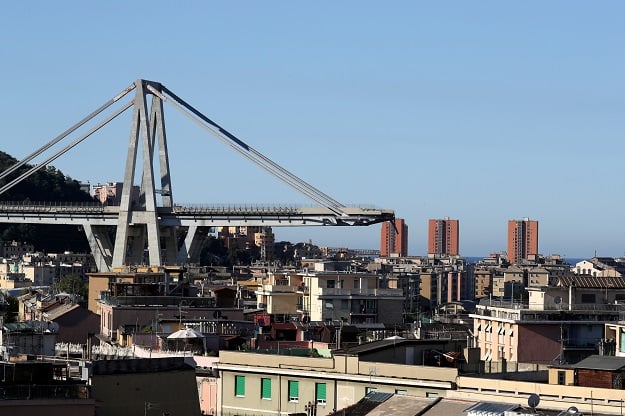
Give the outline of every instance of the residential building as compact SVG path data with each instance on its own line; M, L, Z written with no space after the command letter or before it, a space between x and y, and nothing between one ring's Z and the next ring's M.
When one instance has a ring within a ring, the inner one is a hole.
M381 227L380 250L380 255L384 257L393 255L402 257L406 257L408 254L408 226L403 219L397 218L392 222L384 222Z
M223 242L226 248L234 247L241 250L248 250L255 246L260 250L261 261L266 261L274 258L274 253L275 237L271 227L251 226L228 226L226 227L218 227L218 236Z
M259 227L258 231L254 233L254 243L260 250L260 256L261 260L266 261L274 258L275 235L274 234L271 227Z
M19 267L17 263L12 264L5 262L0 264L0 289L5 290L10 289L23 288L28 287L33 285L32 281L27 279L24 273L19 271Z
M625 264L621 261L617 261L613 258L603 257L595 257L589 260L583 260L575 264L571 269L572 272L579 275L590 275L596 277L621 277L625 272Z
M511 263L521 263L522 259L526 259L533 254L538 254L538 221L533 220L529 220L529 218L525 218L522 220L512 220L508 221L508 258Z
M238 414L268 415L273 414L330 414L342 410L339 414L362 415L375 408L372 414L418 414L422 415L461 414L473 415L512 412L516 415L528 415L541 413L541 409L550 409L545 414L575 415L588 414L619 414L621 404L625 402L625 391L612 388L549 384L545 373L524 372L504 377L479 377L474 373L464 375L455 368L435 367L417 364L420 353L416 351L408 352L407 344L393 344L393 340L387 340L387 349L366 348L369 360L363 360L365 351L322 357L275 355L229 351L223 352L214 368L219 374L217 380L220 393L216 414L227 416ZM378 413L375 405L355 406L364 396L375 393L377 398L369 399L378 402L386 401L381 396L393 395L411 400L406 413L398 406L380 408ZM530 395L540 395L540 405L537 409L527 408ZM402 364L384 362L386 356L409 358ZM438 398L426 406L419 399ZM449 406L437 407L446 400ZM469 349L464 352L465 360L468 356ZM526 373L528 381L522 381ZM573 404L579 411L573 412ZM428 409L422 413L422 406Z
M625 357L606 356L598 355L592 355L577 363L568 365L554 365L549 370L549 384L553 384L594 388L611 389L617 389L621 390L625 389Z
M475 299L487 297L493 293L493 280L494 272L492 268L482 268L480 269L475 269L473 273L474 274L475 288Z
M123 185L123 182L107 182L109 183L93 185L92 190L92 194L95 199L103 204L108 205L116 206L120 205ZM139 201L140 189L138 185L133 185L131 193L131 201L136 204Z
M443 219L430 219L428 223L428 255L442 255L459 256L459 221L446 217Z
M92 394L98 404L97 415L102 416L135 415L166 415L175 416L200 415L198 388L196 382L195 369L185 363L183 357L171 357L167 358L153 358L114 360L102 360L89 362L90 381Z
M483 299L472 318L476 345L481 351L481 356L484 361L493 361L527 363L552 363L561 362L574 363L598 351L598 343L604 336L604 324L619 322L622 307L616 304L616 300L625 297L625 278L606 278L602 280L572 276L563 276L558 278L553 286L527 288L528 301L494 300Z
M245 352L222 351L216 367L219 373L218 381L221 394L218 414L224 415L247 414L263 415L276 414L305 414L313 406L319 416L353 405L372 390L422 397L434 397L445 396L446 391L452 388L458 373L457 368L451 368L394 364L376 361L362 361L358 352L322 357L310 357L264 354ZM387 355L393 355L393 340L386 342ZM412 353L411 358L420 359L422 354Z
M197 288L186 283L181 275L182 271L177 267L165 268L159 271L149 267L144 270L95 273L89 275L89 309L100 316L100 325L99 336L101 340L108 342L117 340L119 329L131 326L142 328L149 326L152 333L170 333L176 330L172 324L166 327L161 322L169 320L184 322L204 319L211 316L216 320L226 320L239 321L244 319L243 309L235 307L227 308L217 308L215 298L198 296ZM224 296L231 302L232 296Z
M605 323L605 335L602 341L606 343L612 344L610 348L606 348L610 352L603 351L599 351L600 354L607 355L612 355L620 357L625 357L625 321L621 320L618 322Z
M50 328L47 322L35 321L30 321L26 322L4 323L0 332L0 350L5 360L20 355L38 355L53 356L55 353L55 346L57 339L57 333L55 328Z
M380 275L361 272L303 272L302 276L303 290L302 308L303 314L313 321L320 321L324 322L337 320L352 324L367 324L382 323L393 324L403 322L403 306L405 298L403 290L385 287L381 285Z
M12 361L0 361L0 371L3 375L0 380L0 391L2 395L0 402L0 414L15 416L28 416L42 414L49 416L91 416L96 414L96 399L91 396L91 388L86 381L70 375L69 362L51 362L20 359L22 357L13 357ZM98 413L100 410L102 403L98 403Z
M309 288L303 287L303 279L302 274L285 272L279 273L271 272L267 274L267 279L256 292L257 305L258 309L264 309L269 315L290 316L297 316L301 319L304 313L303 308L303 301L304 293Z
M34 252L34 245L24 242L10 241L4 241L0 243L0 258L18 259L27 254Z

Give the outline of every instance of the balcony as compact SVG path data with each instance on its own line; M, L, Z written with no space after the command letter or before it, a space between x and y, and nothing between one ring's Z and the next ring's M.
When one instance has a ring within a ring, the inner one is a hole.
M283 293L295 293L299 292L298 287L294 286L284 285L277 285L264 284L262 287L262 294L271 294L273 295Z
M363 309L358 309L349 313L352 316L376 316L377 314L377 309L375 308L367 308Z
M379 288L375 289L347 288L321 288L319 291L319 297L359 297L398 297L402 298L404 297L402 289L393 289Z
M83 384L73 384L37 385L33 384L29 385L17 384L19 385L5 385L0 387L0 400L52 400L56 399L60 400L77 399L90 399L90 387Z
M187 297L165 296L123 296L117 297L111 296L109 297L101 297L100 301L106 304L114 306L180 306L180 305L192 307L215 307L215 301L213 298L205 297Z

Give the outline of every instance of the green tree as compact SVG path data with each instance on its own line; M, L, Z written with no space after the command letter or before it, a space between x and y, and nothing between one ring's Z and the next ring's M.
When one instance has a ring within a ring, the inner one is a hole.
M11 323L16 321L18 316L19 308L19 303L18 299L12 296L5 296L5 300L7 303L6 308L6 312L4 320L5 323Z
M59 292L63 292L71 294L76 294L81 296L86 300L88 296L88 285L82 280L80 276L74 275L67 275L59 280L56 284L56 288Z

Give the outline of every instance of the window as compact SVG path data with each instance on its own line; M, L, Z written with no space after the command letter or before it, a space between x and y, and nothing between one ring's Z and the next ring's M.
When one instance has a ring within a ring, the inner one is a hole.
M327 288L335 288L335 280L327 280Z
M245 395L245 376L237 376L239 375L235 376L235 396L240 397L244 397Z
M341 309L345 310L348 309L348 300L344 299L342 299L341 302Z
M293 402L297 402L299 399L299 381L289 380L288 383L288 401Z
M426 397L429 398L434 398L438 397L438 393L434 392L426 392Z
M403 389L396 389L395 392L395 394L400 395L406 395L407 393L407 391Z
M261 378L261 399L270 400L271 398L271 379L269 378Z
M584 303L596 303L595 298L596 300L595 294L582 294L581 297L581 302Z
M352 286L356 289L359 289L359 281L358 279L354 279L354 286Z
M366 387L365 390L365 395L370 394L368 393L376 392L377 390L377 388L373 387Z
M326 404L326 383L315 383L315 389L316 403L319 404Z
M557 381L559 385L565 385L566 375L565 371L558 371L557 376Z

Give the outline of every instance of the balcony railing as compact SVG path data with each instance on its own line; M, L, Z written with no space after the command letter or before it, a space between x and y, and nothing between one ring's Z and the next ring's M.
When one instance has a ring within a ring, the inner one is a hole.
M346 288L321 288L318 296L369 296L373 297L382 296L399 297L403 298L404 297L402 289L394 289L380 288L376 289Z
M486 302L482 301L478 308L478 314L486 315L488 316L491 310L481 308L484 306L496 308L502 308L519 310L544 311L621 311L625 312L625 304L603 303L578 303L570 304L566 303L554 304L530 304L526 301L494 300L487 300Z
M74 399L90 399L90 394L89 387L85 385L23 385L6 385L0 386L0 400L19 400L42 399L52 400L57 399L61 400Z
M278 293L295 293L298 291L298 287L294 286L282 285L275 285L266 284L262 285L262 292Z
M215 307L215 301L213 298L205 297L187 297L165 296L120 296L118 297L112 296L108 298L101 298L101 301L112 306L175 306L204 307Z

